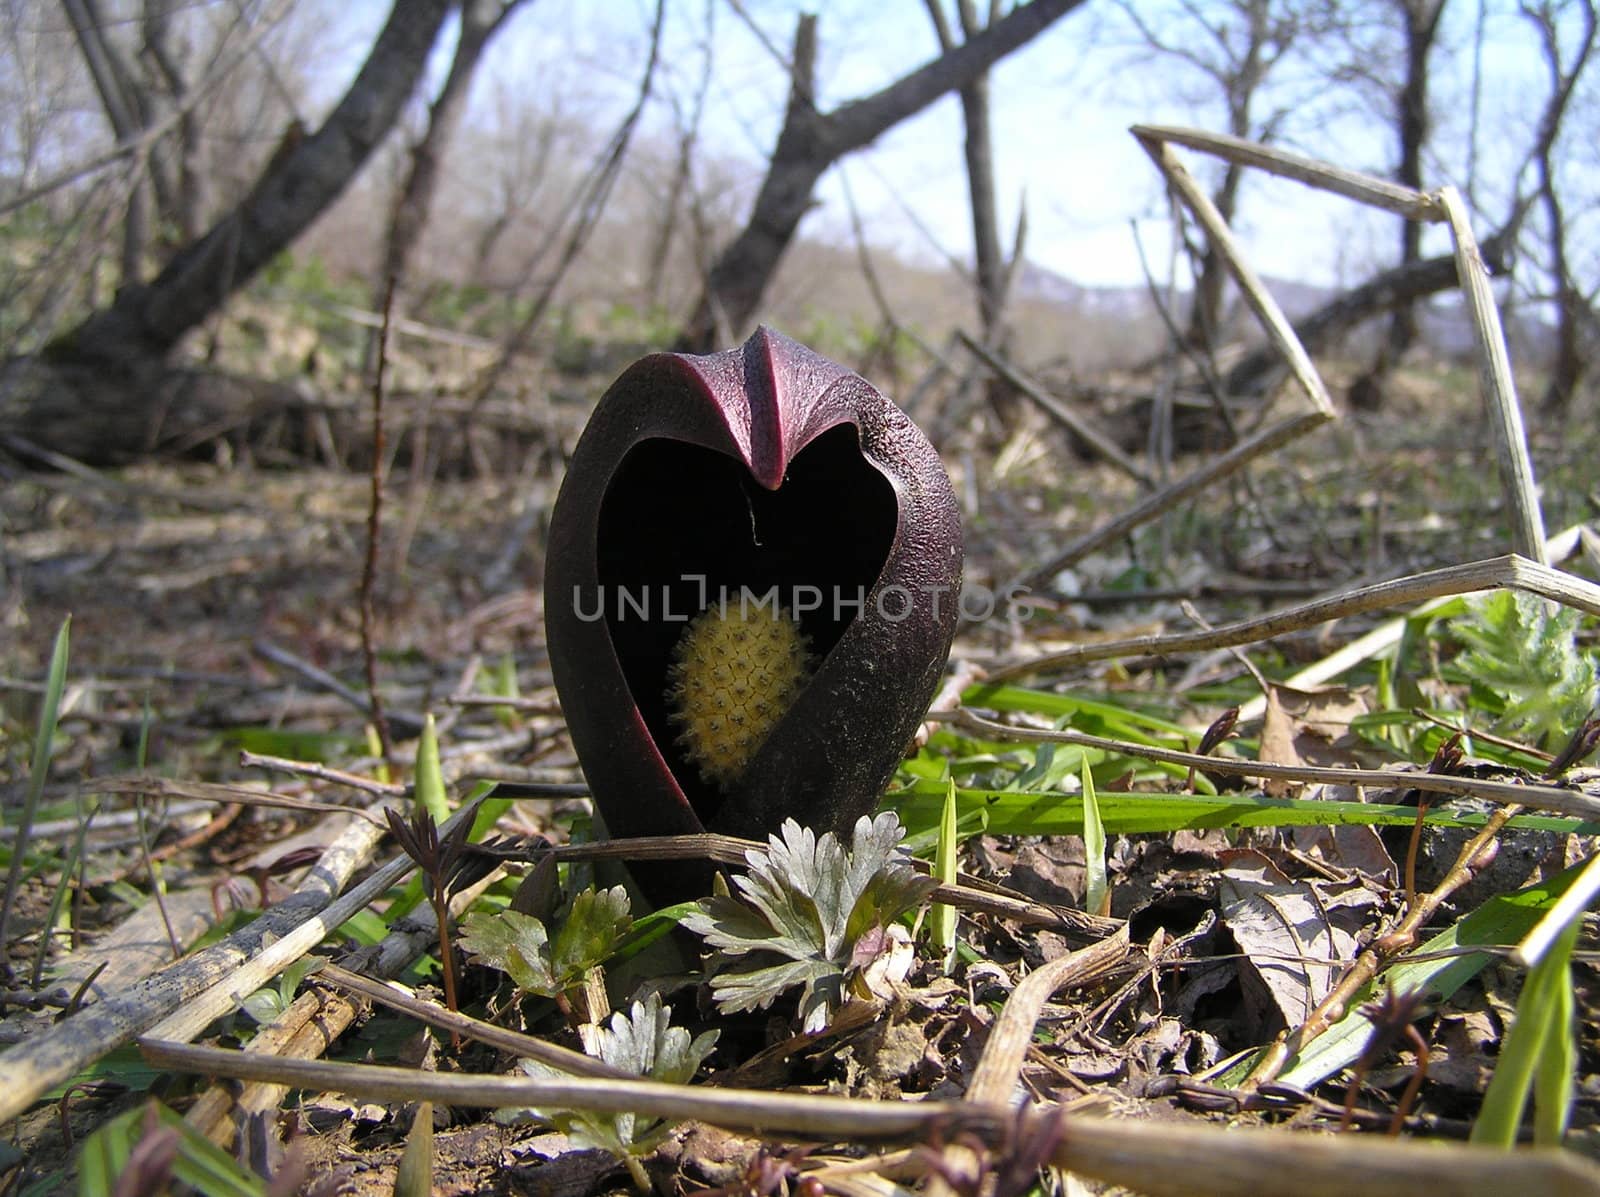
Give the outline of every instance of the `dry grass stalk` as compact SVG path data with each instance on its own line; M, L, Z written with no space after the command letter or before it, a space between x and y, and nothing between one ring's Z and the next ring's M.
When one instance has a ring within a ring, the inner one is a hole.
M1396 617L1292 675L1283 684L1290 689L1305 689L1326 683L1354 666L1375 656L1398 643L1403 635L1408 617ZM1564 561L1578 551L1587 530L1583 525L1574 525L1546 540L1547 561ZM1260 695L1240 706L1240 722L1247 722L1261 717L1265 710L1266 696ZM1442 596L1421 605L1413 614L1422 614L1452 596Z
M378 994L402 999L383 982L328 965L312 974L313 983L276 1019L253 1037L244 1051L307 1060L320 1058L364 1011L363 999ZM253 1081L235 1092L233 1086L216 1085L204 1092L185 1116L190 1124L222 1147L231 1147L240 1124L235 1111L248 1116L275 1110L288 1094L285 1086ZM403 918L376 946L356 953L376 977L395 978L437 942L437 925L428 920L415 921ZM460 915L503 875L497 870L452 898L452 910ZM570 1058L604 1069L603 1063L532 1039L534 1049L524 1053L541 1057L560 1052L560 1060L573 1072ZM328 987L353 978L353 984L339 986L350 992L338 992ZM417 1008L434 1009L430 1004L410 999ZM491 1028L502 1035L515 1036L513 1032Z
M981 1105L1009 1104L1044 1006L1054 994L1070 986L1084 986L1105 978L1127 959L1130 945L1126 924L1117 933L1090 947L1062 956L1027 975L1011 992L994 1024L963 1100ZM977 1154L969 1147L952 1143L943 1152L943 1171L934 1171L924 1191L926 1197L955 1197L955 1192L945 1175L974 1174L978 1161Z
M1049 1161L1052 1166L1152 1194L1285 1197L1346 1197L1353 1189L1373 1197L1408 1197L1417 1192L1492 1197L1511 1191L1588 1195L1600 1190L1600 1168L1573 1155L1547 1150L1512 1152L1455 1144L1177 1125L1062 1115L1062 1133ZM961 1102L892 1102L613 1080L535 1081L524 1077L451 1075L395 1067L250 1057L247 1053L146 1040L140 1042L148 1062L161 1068L274 1083L388 1101L430 1100L454 1106L559 1108L702 1121L725 1129L854 1142L922 1141L969 1132L1003 1150L1019 1119L1010 1105Z
M1162 139L1150 133L1136 131L1135 137L1154 161L1180 199L1200 223L1237 282L1245 299L1316 410L1329 417L1334 415L1333 404L1325 385L1283 311L1249 263L1234 240L1225 220L1205 191Z
M1084 416L1064 406L989 347L964 332L958 332L961 342L990 369L1036 404L1049 416L1090 447L1110 464L1135 481L1148 488L1154 486L1156 481L1149 471L1122 451L1112 437Z
M1454 241L1458 274L1477 339L1480 379L1512 527L1512 548L1521 555L1547 565L1543 519L1540 512L1526 437L1498 309L1489 282L1489 275L1463 203L1455 188L1446 186L1437 193Z
M1092 661L1132 656L1168 655L1250 644L1355 614L1462 594L1502 588L1522 590L1591 614L1600 615L1600 587L1580 577L1517 555L1510 555L1438 569L1340 593L1291 608L1212 629L1087 644L988 670L987 677L992 683L1057 671Z
M1241 165L1252 167L1416 220L1436 222L1446 219L1438 198L1381 178L1341 167L1289 151L1216 132L1181 127L1137 125L1131 130L1137 138L1173 143Z
M89 1006L62 1022L10 1048L0 1059L0 1124L16 1117L42 1096L111 1051L160 1023L169 1037L190 1037L216 1018L234 1009L239 998L265 984L405 875L413 865L404 857L377 870L369 879L340 899L337 895L355 872L369 861L383 831L368 822L355 821L331 844L292 895L219 943L177 961L124 992Z

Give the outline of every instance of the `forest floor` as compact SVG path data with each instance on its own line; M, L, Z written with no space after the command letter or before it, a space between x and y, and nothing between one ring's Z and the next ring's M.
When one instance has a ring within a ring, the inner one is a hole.
M352 826L344 811L371 798L316 769L385 776L366 735L362 607L370 481L361 472L249 452L107 472L48 469L21 452L0 455L0 800L13 827L27 780L52 641L70 614L70 654L58 733L5 948L1 1070L10 1046L64 1025L58 998L25 998L47 917L57 922L38 990L131 993L141 976L280 905L303 876L277 865L294 848L322 850ZM1413 1014L1426 1057L1397 1028L1394 1046L1324 1080L1245 1093L1229 1061L1270 1042L1325 995L1340 964L1380 938L1404 911L1409 828L1217 827L1121 832L1109 817L1106 915L1051 925L968 911L959 924L960 950L949 969L920 941L910 971L819 1035L798 1038L792 998L763 1013L722 1014L691 984L670 1005L693 1032L720 1029L706 1072L714 1083L882 1100L960 1098L1021 978L1125 932L1105 969L1052 995L1012 1082L1035 1101L1132 1120L1350 1130L1382 1136L1398 1108L1408 1137L1464 1140L1472 1127L1518 1004L1522 972L1501 957ZM1096 640L1194 629L1183 602L1218 624L1389 577L1494 557L1508 550L1499 494L1469 371L1415 370L1387 413L1346 417L1058 575L1025 621L966 629L952 660L969 680L992 664ZM566 443L524 450L525 469L478 474L399 435L401 458L388 478L372 589L374 673L409 763L412 714L437 718L446 782L458 796L480 777L538 787L581 787L543 647L541 581L545 524ZM0 1193L62 1192L81 1182L84 1138L156 1095L256 1173L304 1168L320 1192L394 1192L401 1155L416 1140L411 1103L346 1098L314 1087L271 1100L269 1116L210 1103L240 1100L240 1089L140 1063L127 1046L76 1069L5 1132ZM969 579L997 585L1128 506L1139 489L1029 411L1009 439L962 432L945 447L965 513ZM1364 662L1302 701L1279 727L1309 764L1425 768L1442 737L1406 713L1419 705L1490 731L1467 682L1448 668L1460 645L1420 624L1406 673L1419 688L1393 699L1394 675ZM1138 724L1151 741L1190 748L1215 718L1260 693L1241 659L1227 653L1131 656L1035 680L1025 694L1068 697L1080 707L1070 722L1043 697L1008 709L1028 725L1111 732ZM469 1106L433 1105L432 1192L585 1194L627 1189L629 1173L547 1122L500 1122ZM662 1191L777 1192L800 1168L867 1153L866 1143L720 1130L688 1120L642 1158ZM962 842L961 869L1031 902L1082 913L1096 863L1080 835L975 829ZM334 1060L402 1064L443 1075L514 1072L508 1052L425 1029L409 1016L363 1005L326 1050ZM949 729L938 731L899 781L910 792L941 759L974 792L1075 792L1078 773L1033 744L1008 755ZM1590 837L1549 830L1508 832L1500 864L1442 904L1423 931L1445 931L1495 898L1585 859ZM1531 430L1550 531L1597 517L1595 430ZM1600 984L1582 952L1571 965L1578 1005L1576 1082L1568 1144L1600 1155ZM342 996L284 971L195 1032L196 1042L240 1046L311 994L314 1021ZM468 963L461 1009L578 1047L579 1038L548 1001L513 1001L505 973ZM1279 679L1398 613L1374 612L1246 648L1249 665ZM505 804L497 830L561 840L584 823L585 800L562 789ZM1272 914L1315 927L1333 958L1287 996L1271 974L1287 942L1305 964L1321 951L1265 927ZM1092 758L1101 786L1118 793L1186 791L1133 758ZM317 949L348 964L393 926L381 897L370 909L384 926L359 925ZM1537 753L1511 747L1480 761L1478 777L1537 780ZM1429 829L1419 885L1437 883L1462 841ZM302 801L296 810L233 801L206 783L270 789ZM421 949L397 977L440 997L436 948ZM164 787L107 789L103 779L154 775ZM384 841L355 872L357 881L396 854ZM1574 648L1592 663L1595 622L1578 627ZM877 1170L907 1179L927 1171L902 1158ZM1021 1183L993 1161L987 1178L1001 1189ZM154 1133L134 1122L119 1130L130 1147ZM1260 720L1238 729L1266 757ZM1573 773L1577 793L1600 794L1590 774Z

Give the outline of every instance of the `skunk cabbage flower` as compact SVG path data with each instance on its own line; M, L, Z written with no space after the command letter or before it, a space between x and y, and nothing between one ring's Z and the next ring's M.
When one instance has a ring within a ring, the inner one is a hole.
M843 835L876 804L921 721L942 672L957 621L962 551L956 500L937 453L905 415L863 379L779 334L761 328L738 350L704 356L657 353L631 366L603 396L574 452L552 515L545 582L546 623L553 676L573 741L607 832L617 837L713 831L763 840L791 816L804 826ZM650 897L670 901L707 892L709 864L633 866Z

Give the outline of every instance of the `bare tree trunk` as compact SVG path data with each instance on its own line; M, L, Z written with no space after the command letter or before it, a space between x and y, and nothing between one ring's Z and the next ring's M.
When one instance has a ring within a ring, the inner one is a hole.
M816 45L816 17L804 14L797 25L789 101L785 120L747 226L712 265L705 291L679 338L679 348L703 352L715 347L717 310L723 312L735 332L751 322L782 256L810 205L816 183L835 161L863 147L897 123L921 111L948 92L966 87L1003 56L1022 46L1084 0L1030 0L967 42L874 94L822 114L815 106L813 80Z
M200 121L189 102L190 85L184 66L171 46L170 19L180 0L145 0L142 28L143 53L159 74L166 94L159 105L148 104L144 119L148 128L166 111L179 110L176 153L158 149L154 167L162 172L156 184L158 195L164 191L170 199L161 214L182 245L200 237L208 207L206 174L200 138Z
M210 427L224 428L238 419L237 405L262 401L263 389L168 368L167 357L184 334L201 323L283 249L337 197L393 125L422 72L449 7L449 0L396 0L390 17L345 96L316 133L300 140L290 135L249 194L202 237L179 251L152 282L121 288L114 301L50 344L39 359L7 362L0 390L8 393L0 408L6 426L56 451L91 461L127 460L160 445L188 441ZM265 398L281 402L281 390Z
M184 333L197 326L309 225L340 194L392 126L420 76L449 6L448 0L396 0L391 16L348 92L318 131L283 149L249 194L202 238L182 249L150 284L123 289L110 306L94 314L50 346L49 354L59 359L82 358L137 362L164 358Z
M959 90L966 134L964 152L969 188L969 202L973 232L977 299L983 344L997 352L1004 352L1003 318L1008 269L1000 246L991 132L988 75L985 71ZM987 400L1003 430L1009 431L1017 422L1019 400L1012 388L994 372L988 372L984 380ZM925 0L943 52L954 50L956 42L940 0ZM957 0L957 13L965 41L976 37L984 27L979 21L974 0ZM991 0L987 23L999 20L999 0Z
M1226 94L1230 134L1239 138L1261 137L1252 126L1251 111L1256 92L1267 73L1262 55L1269 32L1267 26L1268 6L1264 0L1243 5L1251 28L1245 52L1236 69L1221 79ZM1213 351L1220 336L1229 270L1217 248L1208 242L1201 256L1185 337L1189 345L1206 353ZM1238 196L1244 173L1242 166L1229 162L1212 200L1225 222L1231 223L1237 211Z
M988 76L984 71L959 90L966 132L965 153L973 231L979 317L985 343L992 346L1001 312L1005 267L999 239L990 123ZM948 53L957 45L940 0L925 0L943 52ZM965 40L970 40L982 32L973 0L957 0L958 16ZM998 18L998 4L991 0L989 23Z
M411 151L409 170L395 200L387 229L381 269L374 283L374 310L381 308L391 280L395 280L398 313L403 311L405 285L437 194L441 162L463 119L472 80L486 48L496 32L523 0L464 0L460 31L450 70L429 111L427 129Z
M103 21L94 0L63 0L62 5L115 138L120 141L133 139L144 128L136 84L131 70L114 44L107 38ZM129 165L131 174L126 211L122 227L120 276L122 285L136 284L141 277L150 233L150 193L144 178L150 155L148 151Z
M1396 121L1400 149L1395 179L1400 183L1419 191L1423 189L1422 154L1431 124L1428 106L1428 61L1438 32L1446 0L1398 0L1404 27L1406 77L1397 98ZM1381 366L1397 363L1418 337L1416 307L1409 305L1396 310L1391 319ZM1418 222L1401 218L1401 266L1421 259L1422 225Z
M1568 253L1570 230L1556 180L1554 155L1562 123L1577 81L1589 62L1596 38L1597 16L1594 0L1578 0L1583 27L1570 65L1564 65L1555 14L1548 8L1524 7L1524 12L1539 30L1551 92L1531 157L1537 169L1537 201L1544 216L1549 250L1548 268L1556 289L1556 351L1540 409L1549 415L1566 416L1589 364L1583 345L1585 331L1593 334L1597 321L1592 305L1575 282Z

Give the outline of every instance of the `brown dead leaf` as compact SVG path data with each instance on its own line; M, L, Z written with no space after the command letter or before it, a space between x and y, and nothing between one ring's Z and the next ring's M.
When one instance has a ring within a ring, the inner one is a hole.
M1369 711L1368 703L1359 694L1342 687L1324 687L1313 690L1300 690L1273 684L1268 687L1260 741L1260 761L1291 765L1325 765L1350 763L1344 754L1333 749L1333 743L1346 733L1352 719ZM1264 792L1273 797L1285 797L1299 789L1299 784L1270 778L1264 785Z
M1018 853L1005 881L1007 886L1027 896L1046 903L1081 908L1086 887L1086 869L1083 840L1075 836L1058 836L1037 844L1026 845Z
M1355 936L1377 899L1364 885L1289 880L1265 857L1254 851L1235 853L1219 879L1218 896L1222 917L1244 956L1239 972L1247 1000L1267 1024L1279 1020L1291 1026L1299 1025L1324 996L1358 949Z

